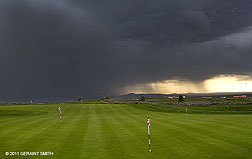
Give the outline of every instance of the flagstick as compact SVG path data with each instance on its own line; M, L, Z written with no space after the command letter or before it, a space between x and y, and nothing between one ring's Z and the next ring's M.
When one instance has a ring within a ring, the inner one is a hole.
M60 106L58 107L59 113L59 119L61 123L61 107Z
M187 116L187 111L188 113L187 107L186 105L186 118Z
M148 124L148 131L149 143L149 152L152 152L151 149L150 136L150 129Z
M148 132L149 144L149 148L148 152L152 152L151 147L150 134L150 120L151 119L147 118L147 124Z
M148 136L150 136L150 132L149 125L148 126Z
M60 123L61 121L61 109L60 111Z

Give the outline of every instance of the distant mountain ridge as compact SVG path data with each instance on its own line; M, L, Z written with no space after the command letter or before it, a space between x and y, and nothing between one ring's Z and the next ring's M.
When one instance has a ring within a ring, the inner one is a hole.
M204 97L221 97L225 96L226 97L230 97L242 95L247 95L248 97L252 97L252 92L217 92L215 93L187 93L181 94L184 95L189 98ZM170 96L172 97L175 96L179 96L180 94L175 93L171 94L140 94L130 93L123 95L115 97L118 98L139 98L143 96L147 98L166 98Z

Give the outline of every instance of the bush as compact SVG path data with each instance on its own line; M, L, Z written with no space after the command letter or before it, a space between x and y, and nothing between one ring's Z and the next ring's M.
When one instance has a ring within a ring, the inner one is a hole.
M109 97L107 96L103 96L102 95L101 100L109 99Z
M77 101L82 101L83 99L83 97L79 96L78 98L77 96Z
M146 99L143 95L140 100L141 101L145 101Z
M179 102L183 102L184 100L182 95L180 94L179 98Z

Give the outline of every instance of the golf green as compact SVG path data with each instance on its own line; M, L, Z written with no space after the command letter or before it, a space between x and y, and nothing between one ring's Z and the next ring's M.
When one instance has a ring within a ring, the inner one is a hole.
M26 105L0 106L0 159L40 158L59 158L72 159L85 158L89 159L96 158L121 159L126 158L130 159L135 158L143 159L146 158L189 159L223 159L252 158L252 114L227 114L213 113L208 114L192 113L187 115L183 113L154 111L145 109L143 105L109 104L52 104L48 105ZM149 117L151 122L150 133L151 131L151 143L152 153L148 153L148 140L146 118ZM62 107L62 122L59 121L59 113L58 106ZM46 153L46 157L41 155Z

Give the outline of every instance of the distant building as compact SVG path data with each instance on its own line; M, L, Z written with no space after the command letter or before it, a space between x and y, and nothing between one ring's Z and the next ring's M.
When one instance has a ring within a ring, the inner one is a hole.
M165 96L165 98L174 99L178 99L180 97L178 96ZM181 96L184 98L186 98L186 96Z
M234 96L234 98L246 98L248 96L244 95L239 95L241 96Z

